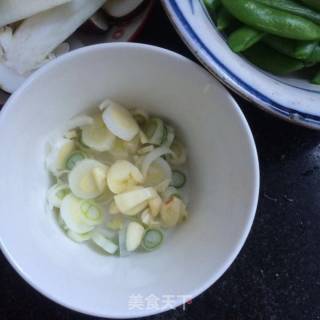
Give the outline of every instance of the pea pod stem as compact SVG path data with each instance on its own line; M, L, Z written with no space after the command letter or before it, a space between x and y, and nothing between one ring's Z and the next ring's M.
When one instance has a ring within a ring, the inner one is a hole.
M256 29L259 30L286 38L289 38L299 40L316 40L320 39L320 26L302 17L277 9L268 6L253 0L221 0L224 6L232 15L243 23Z

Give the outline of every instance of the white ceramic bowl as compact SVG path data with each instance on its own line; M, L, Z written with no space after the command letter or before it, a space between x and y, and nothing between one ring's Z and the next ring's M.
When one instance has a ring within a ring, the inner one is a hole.
M203 0L188 0L184 1L176 0L161 0L170 18L177 30L192 52L210 72L212 72L219 80L246 99L254 103L264 110L285 120L309 127L320 129L320 110L319 106L320 96L320 86L310 84L308 80L303 79L293 75L286 77L277 77L258 68L240 56L231 51L222 35L215 27L203 5Z
M240 251L248 234L254 218L257 203L259 184L259 171L255 145L247 123L238 106L224 88L199 66L179 55L156 47L134 44L108 44L84 48L61 57L34 74L9 100L1 114L0 121L0 142L2 153L0 160L0 222L0 238L1 248L9 261L19 274L36 289L53 300L67 307L88 314L114 318L138 317L160 312L181 304L181 295L193 298L213 284L227 269ZM62 232L51 215L45 212L46 194L50 181L44 165L44 146L48 134L71 117L98 103L106 97L110 97L126 105L138 105L154 113L171 119L181 130L189 150L191 179L190 219L173 233L159 250L146 254L136 254L126 258L111 257L99 254L86 245L79 245L69 240ZM135 295L145 300L152 294L159 298L159 307L139 309L139 305L132 306ZM169 305L165 305L164 300L169 295L173 295Z

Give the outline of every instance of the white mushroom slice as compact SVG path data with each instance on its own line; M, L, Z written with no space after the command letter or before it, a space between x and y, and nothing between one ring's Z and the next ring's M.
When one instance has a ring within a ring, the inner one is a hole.
M99 162L95 160L89 159L84 159L86 160L79 161L72 170L69 175L69 185L71 190L73 194L80 198L85 199L92 199L97 197L102 194L106 187L107 183L107 171L108 167Z
M134 13L144 2L144 0L120 0L122 1L116 0L108 0L104 6L103 8L108 15L114 18L123 18L129 15Z

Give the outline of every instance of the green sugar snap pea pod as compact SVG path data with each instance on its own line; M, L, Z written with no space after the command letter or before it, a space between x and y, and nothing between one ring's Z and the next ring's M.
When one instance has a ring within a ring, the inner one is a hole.
M268 6L273 8L282 10L296 15L302 17L306 18L318 24L320 24L320 13L313 10L307 7L292 0L256 0L256 2L267 5Z
M217 15L216 25L218 30L221 31L222 31L228 28L232 23L234 19L232 15L224 8L222 7L219 11Z
M286 56L263 43L258 43L244 52L244 56L250 61L259 67L273 74L278 75L284 75L304 68L304 64L303 61Z
M236 18L242 22L256 29L279 36L299 40L315 40L320 39L320 26L302 17L280 10L268 6L253 0L221 0L226 9Z
M320 45L318 45L313 51L309 58L307 60L308 62L313 63L319 63L320 61Z
M242 52L246 50L262 39L264 35L264 33L251 28L246 26L243 26L231 33L228 39L228 44L231 49L235 52L237 53Z
M312 77L311 83L318 85L320 85L320 70L318 70L318 71L313 78Z
M320 10L320 1L318 0L300 0L300 2L302 2L306 5L317 10Z
M268 35L263 39L265 43L274 49L284 54L294 58L304 60L308 60L311 56L313 52L318 45L318 41L300 41L288 39L281 38L276 36Z
M208 11L210 15L214 15L216 12L218 8L221 4L220 0L204 0L203 2Z

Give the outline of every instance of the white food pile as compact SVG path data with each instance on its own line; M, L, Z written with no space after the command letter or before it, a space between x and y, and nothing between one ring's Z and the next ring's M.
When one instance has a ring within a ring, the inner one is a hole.
M106 32L109 27L108 19L119 19L127 17L143 5L146 0L0 0L0 89L10 93L14 92L32 72L54 58L63 54L70 50L69 37L85 22L90 25L94 32Z
M107 98L93 114L77 116L50 138L50 151L46 159L47 168L57 181L48 191L48 202L50 209L54 209L59 224L69 237L76 242L92 241L109 254L124 256L140 248L150 251L159 247L163 240L165 230L175 227L187 218L186 199L186 150L176 135L174 128L160 118L150 116L142 110L138 109L129 110Z

